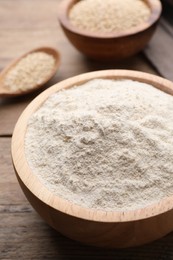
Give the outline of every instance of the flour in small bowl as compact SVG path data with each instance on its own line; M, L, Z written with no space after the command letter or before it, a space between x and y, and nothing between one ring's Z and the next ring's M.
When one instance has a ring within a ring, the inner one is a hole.
M173 195L173 97L147 84L129 80L116 80L96 79L67 90L63 90L51 95L29 119L25 140L25 150L27 161L32 171L51 192L73 203L86 208L111 211L119 211L139 209L159 201L169 195Z

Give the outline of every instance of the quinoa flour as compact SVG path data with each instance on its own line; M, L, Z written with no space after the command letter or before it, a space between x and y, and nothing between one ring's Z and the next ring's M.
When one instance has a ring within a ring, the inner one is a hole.
M154 203L167 196L173 194L173 97L147 84L129 80L112 80L94 79L82 85L82 86L60 91L50 96L47 100L31 117L29 121L25 139L25 152L28 163L33 172L47 188L55 194L69 201L84 207L108 211L115 210L120 211L137 209Z

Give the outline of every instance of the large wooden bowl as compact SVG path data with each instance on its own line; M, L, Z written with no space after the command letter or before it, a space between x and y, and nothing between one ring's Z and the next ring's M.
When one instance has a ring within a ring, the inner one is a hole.
M160 0L144 0L151 10L151 14L146 22L130 30L120 33L115 32L110 34L102 34L92 33L78 29L72 25L68 17L69 12L73 5L77 3L80 0L63 0L59 8L58 16L60 24L67 37L72 44L81 52L86 55L94 59L101 60L120 60L131 56L142 50L148 42L152 36L154 32L161 13L162 8Z
M112 247L127 247L141 245L160 238L173 230L173 196L167 197L158 203L139 210L119 212L114 211L110 212L95 210L81 207L71 203L51 193L39 180L29 167L25 155L24 142L28 119L42 104L51 94L63 89L71 88L75 85L79 85L92 79L98 78L109 79L129 79L136 80L140 82L148 83L161 90L173 95L173 84L169 81L159 77L145 73L122 70L109 70L84 74L68 79L57 84L43 92L32 101L24 111L20 117L15 127L12 139L12 158L17 177L23 191L34 208L47 223L61 233L68 237L81 242L97 246Z

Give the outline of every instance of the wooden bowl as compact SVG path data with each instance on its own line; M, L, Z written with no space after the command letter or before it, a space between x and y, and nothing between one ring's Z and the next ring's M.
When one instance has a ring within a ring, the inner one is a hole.
M162 7L160 0L144 0L151 10L151 14L146 22L132 29L125 32L120 33L104 34L91 33L86 31L80 30L72 25L68 17L69 12L73 5L74 5L80 0L63 0L59 8L58 18L64 32L71 43L81 52L91 58L98 60L120 60L131 56L137 53L143 49L148 42L152 36L156 28L157 23L161 14Z
M109 212L84 208L71 203L51 193L39 180L29 167L25 156L24 141L28 120L33 113L43 104L50 95L62 89L70 88L96 78L111 79L130 79L150 84L159 89L173 95L173 83L165 79L145 73L132 71L120 70L110 70L87 73L63 81L44 91L31 102L21 115L15 127L12 139L12 158L17 177L23 191L34 208L47 223L61 233L70 238L81 242L92 245L113 248L118 248L135 246L147 243L162 237L173 230L173 196L168 197L157 203L138 210L119 212Z

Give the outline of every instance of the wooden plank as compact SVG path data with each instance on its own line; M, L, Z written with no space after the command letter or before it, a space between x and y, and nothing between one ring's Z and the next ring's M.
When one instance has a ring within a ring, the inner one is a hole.
M89 259L93 260L97 259L108 260L116 260L114 259L123 260L151 260L169 260L173 259L172 246L172 237L170 236L166 237L166 239L163 239L158 242L142 247L133 249L119 250L107 250L94 248L82 245L78 243L68 239L62 236L50 228L31 213L22 213L11 215L7 213L2 216L2 222L4 226L5 234L7 240L5 241L2 236L2 232L0 235L0 241L2 249L1 254L1 259L41 259L39 260L45 259L72 260L70 259L79 260L84 259L88 260ZM12 223L11 225L8 223Z
M27 204L27 201L24 196L16 179L16 177L12 166L11 157L11 139L9 138L0 138L0 177L1 175L0 182L0 205L7 206L10 204L15 205L19 205L17 204L23 203L27 205L29 205L29 203Z

